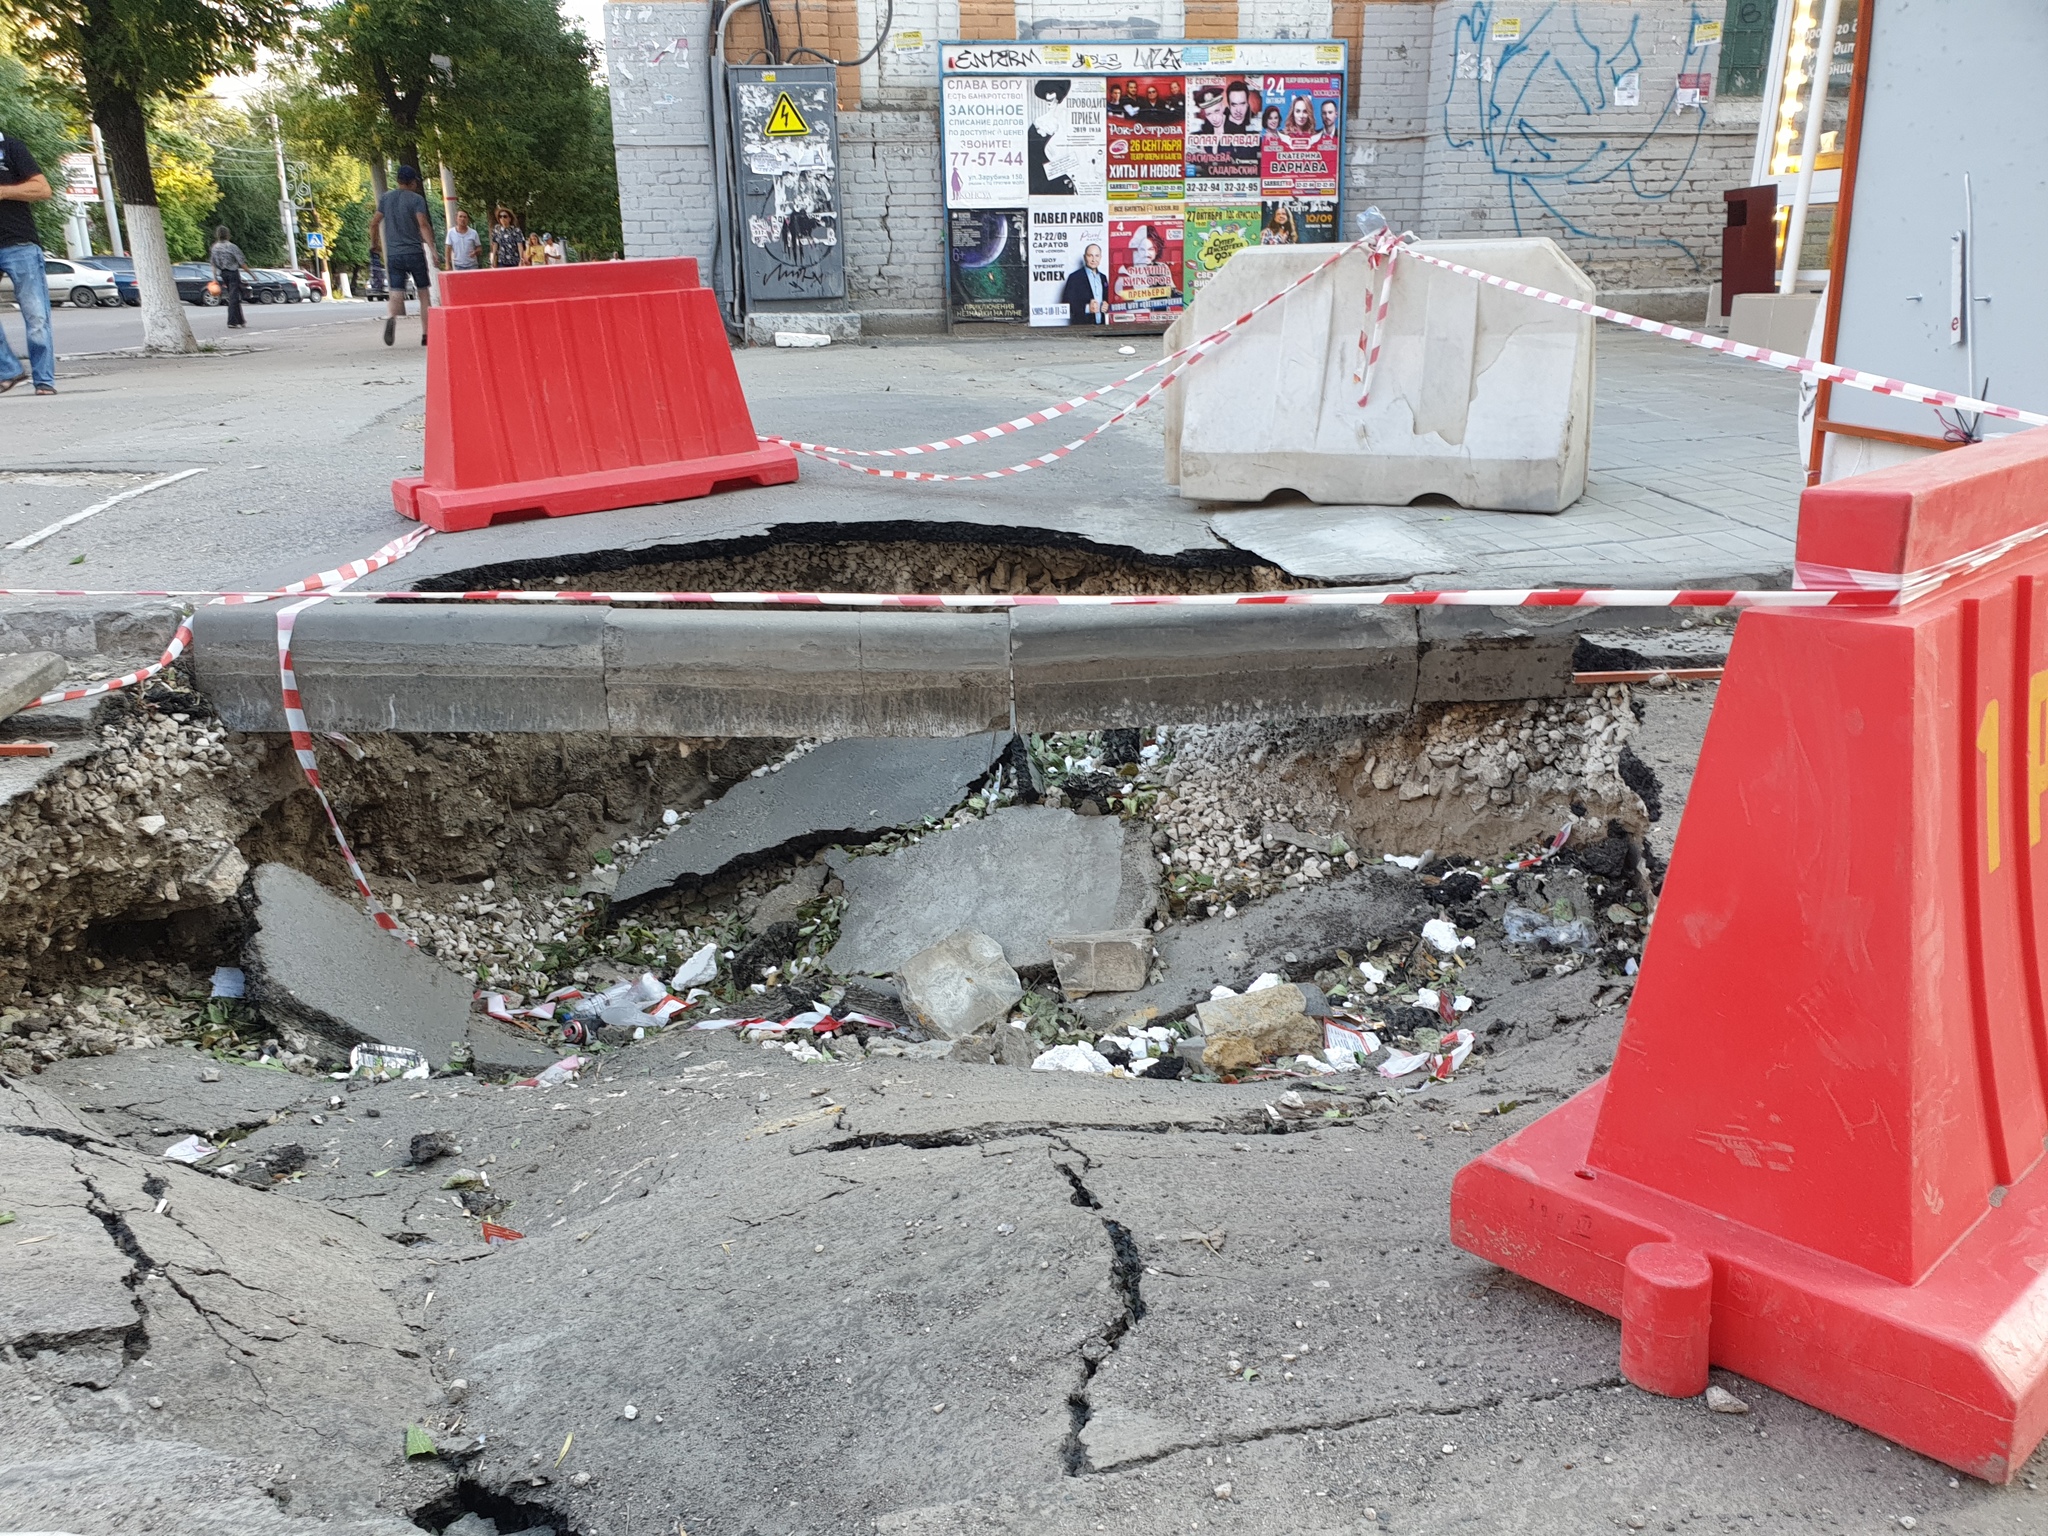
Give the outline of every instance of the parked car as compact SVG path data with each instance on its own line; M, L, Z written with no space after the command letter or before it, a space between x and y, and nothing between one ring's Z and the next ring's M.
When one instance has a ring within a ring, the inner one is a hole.
M328 297L328 290L324 279L316 272L303 268L291 269L291 274L305 283L310 290L310 302L318 303Z
M309 301L313 295L309 286L296 272L279 269L252 269L251 274L259 286L259 302L269 303L278 302L296 303ZM279 297L270 297L274 291Z
M77 308L90 308L119 304L119 298L114 276L105 270L66 259L45 255L44 266L52 304L68 303ZM0 288L11 303L13 297L12 284L0 273Z
M208 295L205 290L212 279L211 267L203 263L177 263L171 268L180 299L189 304L216 305L224 301L217 295ZM121 302L132 307L139 307L141 301L137 279L132 269L114 274Z

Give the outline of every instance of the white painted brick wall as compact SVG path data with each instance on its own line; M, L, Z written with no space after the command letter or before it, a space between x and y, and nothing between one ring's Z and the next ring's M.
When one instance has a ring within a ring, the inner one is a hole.
M1331 0L1239 0L1238 17L1238 34L1246 38L1321 39L1333 36Z
M1421 148L1419 193L1404 201L1420 210L1412 226L1423 235L1494 236L1538 234L1555 238L1604 291L1701 290L1718 274L1723 189L1747 182L1754 123L1722 125L1674 102L1680 72L1714 74L1719 48L1690 49L1690 27L1700 10L1691 0L1640 0L1634 4L1582 1L1548 8L1480 3L1367 7L1368 53L1375 25L1410 34L1420 13L1430 13L1428 97L1410 132ZM1413 104L1412 87L1396 92L1391 81L1385 135L1402 140L1393 102ZM1495 40L1491 23L1519 9L1520 39ZM1616 103L1617 78L1632 71L1638 76L1638 105ZM1399 39L1412 61L1416 46L1406 34Z
M1152 37L1166 39L1179 38L1185 29L1183 0L1015 0L1019 37L1057 39Z
M938 317L944 307L944 241L936 112L928 110L843 112L840 116L842 223L849 302L859 310L922 310Z
M606 55L625 254L630 257L685 255L708 261L714 241L713 186L704 48L710 7L700 0L605 7Z

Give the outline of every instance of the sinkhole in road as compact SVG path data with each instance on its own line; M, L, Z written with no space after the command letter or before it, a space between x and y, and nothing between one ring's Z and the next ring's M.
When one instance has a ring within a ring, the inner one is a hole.
M1235 548L1221 545L1163 555L1047 530L905 522L859 524L784 525L759 536L526 558L476 566L421 580L414 590L823 591L965 595L1178 595L1298 589L1320 585Z

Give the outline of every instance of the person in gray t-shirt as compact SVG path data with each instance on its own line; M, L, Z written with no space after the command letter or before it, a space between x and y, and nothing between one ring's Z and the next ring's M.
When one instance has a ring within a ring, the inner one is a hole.
M420 173L412 166L401 166L397 173L398 186L380 197L370 226L369 245L376 251L381 241L388 285L387 317L384 328L385 345L393 344L396 319L405 313L406 279L411 278L420 295L422 328L421 345L427 344L427 316L432 290L431 274L435 261L435 241L426 203L420 192Z

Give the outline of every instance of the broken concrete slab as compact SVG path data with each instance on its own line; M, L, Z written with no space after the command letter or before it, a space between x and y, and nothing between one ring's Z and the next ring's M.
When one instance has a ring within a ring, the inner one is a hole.
M354 1045L387 1044L418 1049L435 1068L454 1060L466 1039L473 990L448 969L374 926L362 912L305 875L282 864L263 864L253 876L257 930L249 940L243 959L250 1003L292 1049L314 1056L324 1066L344 1066Z
M62 656L44 650L0 656L0 718L11 716L33 700L62 683L69 666Z
M823 863L801 866L794 876L762 897L747 921L747 933L760 935L778 923L798 921L802 906L818 898L829 871Z
M928 1032L943 1039L958 1040L1003 1019L1024 991L1000 944L988 935L963 928L906 960L901 972L903 998L918 1023Z
M1069 1000L1100 993L1126 993L1140 990L1148 981L1153 949L1151 930L1139 926L1097 933L1053 936L1049 941L1054 967L1063 992Z
M1585 488L1594 379L1593 321L1583 314L1545 308L1419 261L1398 261L1391 272L1370 405L1344 387L1356 363L1356 316L1370 303L1378 276L1362 255L1340 261L1322 281L1292 293L1242 330L1214 373L1196 369L1173 395L1165 419L1166 479L1189 498L1256 502L1285 487L1323 504L1400 507L1425 494L1443 494L1464 507L1555 513L1575 502ZM1164 339L1169 352L1275 295L1327 258L1308 246L1251 247L1207 285ZM1590 302L1596 291L1591 280L1550 239L1427 241L1414 249Z
M1206 1001L1195 1010L1205 1035L1203 1065L1213 1071L1235 1073L1249 1070L1278 1057L1320 1048L1323 1028L1307 1011L1308 999L1301 986L1284 983L1249 993Z
M952 809L989 770L1010 742L1009 732L992 732L952 739L854 738L827 742L775 772L743 780L621 871L613 901L626 905L678 885L703 881L736 862L792 848L812 848L918 823Z
M121 1144L145 1153L159 1154L167 1141L194 1134L216 1142L225 1134L265 1125L280 1113L310 1101L324 1102L324 1085L281 1068L259 1066L229 1059L219 1061L191 1048L164 1047L63 1060L49 1065L35 1080L37 1086L74 1110L88 1125ZM218 1073L218 1081L202 1081L201 1073L210 1067Z
M898 971L911 956L966 926L995 938L1012 968L1051 966L1050 935L1135 927L1148 920L1156 907L1158 867L1150 852L1150 826L1041 806L1011 806L959 827L943 830L884 856L829 855L828 863L845 884L848 906L827 964L840 973L885 974Z
M1368 866L1354 874L1266 899L1236 916L1171 925L1153 937L1162 978L1135 993L1094 996L1077 1003L1076 1010L1091 1028L1114 1024L1132 1016L1145 1023L1184 1017L1219 984L1239 989L1265 971L1307 978L1317 966L1333 963L1337 949L1362 955L1369 940L1395 933L1423 901L1415 876L1387 865Z

